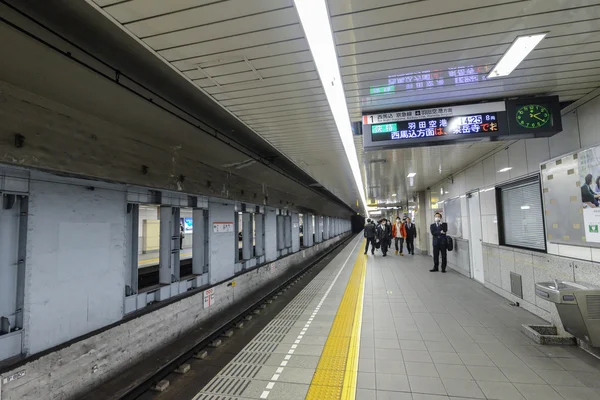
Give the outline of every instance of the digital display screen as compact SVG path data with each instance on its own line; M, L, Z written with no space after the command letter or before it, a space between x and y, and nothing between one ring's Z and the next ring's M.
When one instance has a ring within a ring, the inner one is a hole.
M500 124L497 113L480 113L472 115L450 117L448 118L436 118L398 122L385 124L379 124L371 126L373 142L381 141L414 139L440 137L454 135L461 135L493 133L505 129Z
M371 127L372 134L389 133L398 131L398 127L397 123L391 123L387 124L373 125Z

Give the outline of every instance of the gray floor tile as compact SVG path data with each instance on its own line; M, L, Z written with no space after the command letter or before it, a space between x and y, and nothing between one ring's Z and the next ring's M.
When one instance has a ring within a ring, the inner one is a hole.
M521 368L509 367L500 367L500 369L507 378L513 383L536 384L546 384L546 382L536 373L528 367Z
M471 335L471 336L476 343L481 344L502 344L502 343L496 336L489 334L491 335Z
M542 370L564 370L564 368L557 363L552 359L545 357L520 357L524 363L535 371Z
M386 391L378 390L377 393L377 400L413 400L413 397L411 393L394 391ZM357 396L356 400L360 400Z
M475 381L471 380L444 379L443 379L442 380L448 395L453 396L467 398L485 399L485 396Z
M417 362L433 362L433 361L429 352L425 351L424 351L402 350L405 362L406 361Z
M410 388L413 393L433 394L442 395L448 395L442 381L440 378L432 377L409 376Z
M585 386L575 375L567 371L545 370L540 370L536 372L546 383L553 385L564 386Z
M374 359L375 357L375 350L374 348L364 347L361 346L359 352L359 357L361 358L370 359Z
M580 371L576 372L569 372L573 375L586 386L596 388L600 388L600 372L583 372ZM555 382L554 382L551 384L560 384ZM577 387L577 384L573 385Z
M458 355L457 353L451 352L430 352L430 355L434 362L438 364L448 364L463 365L463 361Z
M407 376L403 375L393 374L384 374L376 373L376 380L377 390L391 391L406 392L410 392L410 387L409 382Z
M390 360L395 360L399 361L404 359L403 358L402 351L398 349L386 349L376 348L375 351L375 359L377 360L381 360L385 359Z
M521 358L526 357L541 357L546 356L535 346L529 346L515 345L517 346L508 345L509 349L516 355Z
M358 371L363 372L371 372L371 373L375 372L375 360L373 359L368 359L360 358L359 360Z
M387 331L377 331L374 333L374 337L377 339L397 339L397 334L395 330L391 330Z
M356 400L377 400L377 394L376 390L372 389L357 389L356 394Z
M554 389L563 397L567 400L596 400L600 399L600 392L598 389L585 387L581 386L553 386Z
M406 375L406 371L404 363L402 360L389 360L383 359L385 360L377 360L375 364L376 372L379 373L395 374L402 375Z
M441 395L422 394L418 393L413 393L413 400L450 400L451 398L447 396ZM459 400L465 400L463 399L456 399Z
M394 338L395 339L375 339L375 348L378 349L400 349L400 345L398 340Z
M357 388L366 389L376 389L376 384L375 373L359 372L358 371L357 382Z
M595 372L600 372L596 368L581 360L576 358L553 358L552 360L566 370L570 371Z
M396 332L399 340L413 340L420 341L422 340L422 336L417 330L411 331L403 330L399 330Z
M508 382L509 382L508 378L504 375L500 369L496 367L482 366L467 366L469 371L475 380L480 381Z
M434 363L409 362L405 362L406 370L406 374L409 376L414 376L435 377L440 377Z
M471 354L459 353L459 356L465 365L474 366L496 366L493 362L487 355L483 354Z
M444 333L422 333L421 335L423 340L427 342L428 341L443 342L447 342L448 340Z
M512 384L508 382L494 382L482 381L477 383L481 389L488 399L503 400L523 400L524 398Z
M515 386L524 397L528 400L563 400L562 396L555 390L551 386L547 385L529 384L525 384L515 383Z
M429 352L455 352L454 347L447 341L425 341L425 344Z
M444 378L457 379L470 380L474 379L469 371L466 366L462 365L454 365L440 364L436 364L436 367L440 376L440 377Z
M403 350L412 350L427 351L427 349L424 342L423 341L407 340L400 340L400 348Z
M468 342L459 342L451 341L451 343L455 351L459 353L470 354L476 354L483 355L485 354L481 348L480 349L479 345L473 342L472 343Z

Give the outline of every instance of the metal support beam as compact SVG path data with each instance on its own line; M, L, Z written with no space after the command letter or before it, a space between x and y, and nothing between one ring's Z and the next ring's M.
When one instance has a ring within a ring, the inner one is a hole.
M254 240L252 218L252 214L245 211L242 215L242 256L243 260L250 260L253 256L253 244Z
M198 275L208 272L207 265L207 243L208 239L206 229L207 220L206 210L197 208L193 210L193 222L192 245L192 270L193 274Z

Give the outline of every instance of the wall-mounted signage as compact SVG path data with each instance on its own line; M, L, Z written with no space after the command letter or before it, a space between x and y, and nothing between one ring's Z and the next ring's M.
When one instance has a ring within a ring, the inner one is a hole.
M213 233L229 233L234 232L234 223L232 222L214 222L213 225Z
M450 106L413 110L406 110L366 115L362 117L364 150L387 148L429 146L464 140L483 140L514 139L551 136L562 130L558 97L534 98L456 106Z

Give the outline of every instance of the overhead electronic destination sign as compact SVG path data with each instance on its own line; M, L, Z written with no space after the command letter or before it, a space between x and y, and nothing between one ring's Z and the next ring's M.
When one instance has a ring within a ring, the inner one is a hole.
M560 109L557 97L483 103L468 105L450 106L413 110L405 110L376 114L364 115L362 119L364 148L368 150L395 147L408 147L429 146L467 140L490 140L513 139L550 136L561 131Z

